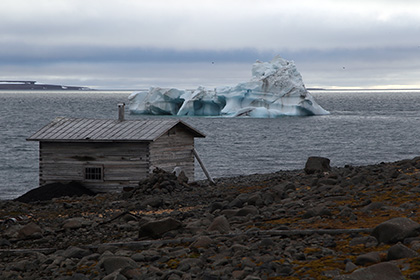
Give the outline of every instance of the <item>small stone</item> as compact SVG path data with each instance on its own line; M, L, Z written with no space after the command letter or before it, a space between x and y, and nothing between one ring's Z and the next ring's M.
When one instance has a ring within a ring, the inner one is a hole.
M243 279L244 276L246 272L243 270L236 270L232 272L232 278L235 279Z

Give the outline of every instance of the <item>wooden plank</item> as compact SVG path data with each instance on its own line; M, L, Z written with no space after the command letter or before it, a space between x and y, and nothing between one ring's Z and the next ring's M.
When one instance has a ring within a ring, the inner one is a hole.
M196 150L194 148L193 151L194 155L201 167L206 176L210 182L214 185L215 183L210 175L207 170L204 164L198 154Z

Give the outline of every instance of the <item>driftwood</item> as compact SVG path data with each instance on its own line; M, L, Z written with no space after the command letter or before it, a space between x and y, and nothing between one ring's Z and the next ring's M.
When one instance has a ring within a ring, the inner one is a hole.
M226 234L202 235L212 238L232 238L240 235L259 236L284 236L307 235L317 234L324 235L322 234L335 235L343 234L366 233L371 233L373 229L369 228L358 228L354 229L315 229L293 230L264 230L241 232ZM142 248L157 244L161 245L180 244L191 243L197 240L200 236L195 237L172 239L144 240L140 241L120 242L115 242L91 245L81 245L80 248L91 249L95 249L105 244L111 246L125 247L126 246ZM35 248L33 249L0 249L0 254L7 254L18 253L23 254L39 252L44 253L53 252L59 249L51 248ZM122 216L119 214L117 218Z
M141 219L143 218L139 216L131 213L129 211L125 211L116 215L110 219L106 221L99 223L99 225L102 225L107 224L122 217L126 215L128 215L132 216L137 219Z

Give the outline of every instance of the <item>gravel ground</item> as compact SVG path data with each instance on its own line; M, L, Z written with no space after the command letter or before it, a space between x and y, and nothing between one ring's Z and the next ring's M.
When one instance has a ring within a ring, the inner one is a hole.
M53 193L49 187L22 196L26 200L0 201L0 279L7 279L338 279L420 279L420 218L418 214L420 202L420 157L397 162L355 167L330 168L324 159L301 170L216 179L216 185L210 185L207 181L188 183L185 178L157 170L148 180L141 181L138 188L120 193L90 195L81 193L57 192L49 197L41 195L43 190Z

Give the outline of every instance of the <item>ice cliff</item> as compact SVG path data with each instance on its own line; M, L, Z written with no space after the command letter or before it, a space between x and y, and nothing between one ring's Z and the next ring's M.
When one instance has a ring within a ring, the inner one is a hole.
M306 89L301 76L293 62L285 60L277 55L272 61L268 62L257 61L252 68L252 78L249 82L240 83L232 87L222 87L211 90L199 87L195 90L183 90L171 88L164 88L154 87L148 91L136 92L129 96L131 114L138 114L193 116L245 116L265 118L271 118L283 116L298 116L321 115L330 113L316 103L313 97Z

